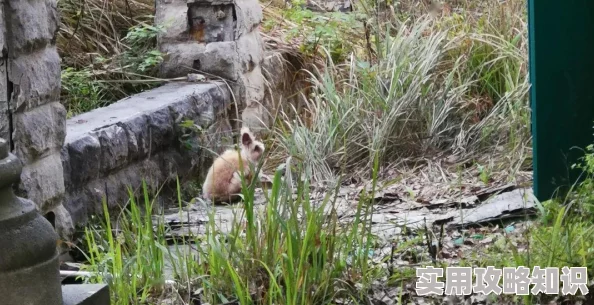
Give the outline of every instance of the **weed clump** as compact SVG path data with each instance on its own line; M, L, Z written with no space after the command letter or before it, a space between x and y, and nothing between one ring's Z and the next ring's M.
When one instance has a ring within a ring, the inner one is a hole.
M296 114L291 107L282 108L277 120L278 150L274 153L282 160L288 155L304 162L312 171L312 178L317 181L335 180L340 171L352 173L356 176L370 168L374 154L378 153L382 167L396 164L404 160L420 161L446 155L455 155L461 160L479 160L483 163L493 164L493 172L504 172L507 177L513 177L518 171L529 167L530 135L527 69L527 28L520 1L488 1L484 6L495 14L475 17L472 10L438 16L419 15L404 20L401 16L366 25L372 29L366 40L358 40L363 48L351 47L349 56L337 61L335 45L321 36L319 41L328 43L316 47L326 63L309 71L312 93L304 97L304 105L310 117L306 119ZM510 22L501 23L499 18L509 18ZM307 38L303 44L310 45Z
M57 40L58 50L62 59L62 89L61 100L68 112L68 117L110 104L129 95L151 88L161 83L156 77L158 64L162 61L162 54L157 50L156 37L163 30L153 25L154 1L141 0L133 1L102 1L98 0L86 1L60 0L57 5L62 19Z
M243 204L236 212L228 230L224 232L219 227L214 211L209 212L204 234L187 237L185 245L176 241L168 242L164 237L167 231L162 215L152 216L155 208L145 186L139 202L130 191L129 208L118 218L111 217L104 202L104 219L97 227L87 227L85 238L88 260L85 270L94 272L95 276L88 278L88 282L106 282L110 285L113 305L144 304L160 300L169 288L177 293L167 295L176 302L188 302L193 298L200 298L202 303L216 304L234 302L241 304L326 304L338 300L367 300L367 290L379 272L369 264L369 254L375 239L370 230L373 189L358 202L356 215L352 221L340 222L336 213L336 203L330 191L320 202L310 200L308 180L300 181L295 189L281 179L281 172L277 172L264 205L255 205L255 184L243 187ZM165 282L164 273L166 262L169 264L174 284ZM181 218L184 214L180 188L178 182L178 195Z

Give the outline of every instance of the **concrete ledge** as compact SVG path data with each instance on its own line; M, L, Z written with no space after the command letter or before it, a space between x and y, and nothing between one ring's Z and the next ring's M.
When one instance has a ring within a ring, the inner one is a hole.
M201 83L175 82L135 95L105 107L70 118L66 123L67 133L61 155L66 193L64 205L75 226L85 223L89 215L101 211L101 199L107 195L108 205L113 206L125 203L128 198L127 187L140 188L143 178L152 187L159 187L166 179L185 176L207 170L200 167L200 161L212 156L203 152L201 145L219 152L223 136L231 137L230 125L226 116L227 107L231 102L231 94L223 82ZM205 131L205 135L192 140L200 142L191 149L184 148L180 140L182 129L178 124L187 119L192 120ZM56 227L61 227L58 218Z
M108 285L102 284L73 284L69 285L63 285L62 289L63 305L110 305L110 298L109 289Z

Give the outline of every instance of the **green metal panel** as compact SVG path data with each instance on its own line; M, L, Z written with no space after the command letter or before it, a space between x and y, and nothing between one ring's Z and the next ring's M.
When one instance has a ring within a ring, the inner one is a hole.
M539 200L548 200L558 189L562 191L576 181L579 172L569 170L571 166L583 153L583 148L594 142L592 133L594 124L594 0L549 1L545 0L528 0L530 78L532 83L531 92L534 180L534 192Z

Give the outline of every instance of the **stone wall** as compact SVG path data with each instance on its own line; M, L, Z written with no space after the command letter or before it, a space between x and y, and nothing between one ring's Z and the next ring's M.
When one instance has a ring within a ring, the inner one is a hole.
M18 194L34 201L43 215L51 211L60 215L64 215L62 203L65 191L60 156L60 151L64 142L66 113L64 107L59 103L60 93L60 61L55 42L59 19L56 0L4 0L2 5L4 26L0 39L4 64L0 70L0 135L10 142L11 150L24 164Z
M174 181L178 175L182 178L194 175L203 175L209 165L207 150L213 150L218 153L229 145L232 138L231 129L225 110L231 100L230 92L223 82L203 83L169 83L164 86L138 94L103 108L97 109L68 119L66 140L62 152L62 160L66 189L65 206L74 223L78 225L85 223L89 215L101 213L102 199L106 199L109 206L124 205L129 198L127 187L137 190L141 187L143 179L154 191L168 181ZM189 145L181 138L185 131L180 124L186 120L191 120L205 132L201 135L189 137ZM68 231L69 227L60 227L59 230Z
M112 206L125 203L128 197L127 186L138 189L143 179L154 189L177 176L204 175L212 158L229 144L240 124L249 126L257 132L262 123L269 125L267 111L262 102L272 98L269 90L266 94L264 75L264 47L258 28L262 18L261 8L257 0L156 0L156 23L167 29L158 39L159 47L166 55L160 71L163 77L186 77L188 73L199 73L219 81L206 83L172 83L134 96L111 105L66 120L66 111L60 103L60 60L55 44L55 40L59 19L56 0L3 0L0 10L0 128L0 137L8 140L12 151L24 164L18 194L33 201L42 214L55 216L53 221L61 238L69 239L74 226L85 223L89 216L98 212L103 198ZM193 148L187 150L180 139L183 131L179 123L185 119L195 120L205 133L196 139ZM272 62L269 69L280 69Z
M156 0L156 10L155 23L166 29L158 38L159 49L166 54L160 70L162 77L182 77L190 73L202 73L208 77L225 79L232 89L235 102L230 110L231 114L239 113L241 117L233 121L234 129L238 129L239 125L249 126L256 132L268 124L268 117L263 104L264 94L264 78L262 74L262 65L264 49L258 28L262 18L262 10L258 0Z

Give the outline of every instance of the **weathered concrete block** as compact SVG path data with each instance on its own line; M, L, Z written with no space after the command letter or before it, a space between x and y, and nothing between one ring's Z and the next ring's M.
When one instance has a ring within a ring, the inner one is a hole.
M62 285L62 291L63 305L110 305L111 300L110 299L109 286L106 284L71 284L69 285Z
M60 240L63 241L68 241L74 233L74 225L70 216L68 212L62 204L60 204L50 211L55 215L55 229L57 233ZM60 243L60 248L65 250L69 247L64 243Z
M60 100L60 89L61 83L60 60L56 48L52 46L35 52L19 56L9 61L9 79L13 84L12 108L19 112L23 111L51 102L55 102ZM30 1L21 1L25 3Z
M163 153L158 153L149 158L129 165L121 170L106 176L102 176L68 193L65 202L65 206L69 213L74 224L78 225L86 223L90 215L102 214L102 206L104 198L110 208L125 204L129 198L128 191L128 186L136 191L144 179L149 187L156 189L159 181L163 181L165 176L162 171Z
M237 21L236 32L235 38L238 39L247 34L257 29L261 22L263 17L262 7L258 1L250 0L235 0ZM263 50L258 51L262 52Z
M21 180L20 189L26 194L26 198L30 199L38 205L38 209L44 214L48 211L51 210L61 203L65 192L62 163L59 152L42 158L24 166L21 176Z
M178 174L181 178L197 171L204 171L208 169L197 166L203 156L200 151L189 151L181 148L180 142L181 130L177 125L189 118L209 132L212 126L220 124L220 115L226 113L231 97L226 85L220 81L212 83L171 83L161 87L141 93L103 108L96 109L67 120L67 132L64 147L61 154L67 193L64 205L75 225L84 224L90 215L102 212L102 200L104 196L110 207L123 204L128 200L128 186L137 191L144 179L154 190L158 188L168 179L174 179ZM213 136L220 139L223 134L217 134Z
M190 73L200 73L197 71L202 71L213 74L226 79L233 80L238 80L240 70L240 59L237 52L237 44L233 41L230 42L211 43L206 45L193 42L178 43L176 44L167 43L160 46L161 52L166 53L165 58L160 67L160 74L165 77L183 77Z
M125 130L121 127L117 125L112 125L98 131L99 140L101 147L101 156L99 164L103 173L108 173L126 164L128 155L128 136Z
M216 33L222 30L231 34L230 40L235 40L252 31L260 25L263 16L261 7L259 1L247 0L187 0L188 4L190 17L199 16L203 18L198 21L204 20L203 25L204 32L208 35L211 32ZM234 27L230 30L225 29L227 24ZM173 9L169 5L166 10ZM214 41L227 41L225 40L211 40ZM194 9L198 14L193 13ZM189 18L191 23L192 18ZM228 19L226 17L233 17Z
M148 116L149 140L151 144L151 150L156 150L169 145L176 140L174 133L174 121L172 117L168 107L163 108L156 110Z
M66 111L63 105L58 102L53 102L24 112L13 114L13 129L14 127L13 139L15 147L15 153L19 159L26 163L59 151L64 143L65 135Z
M71 141L66 141L62 154L62 160L68 157L68 166L64 168L64 176L67 176L70 183L65 186L68 188L75 188L89 181L99 177L101 165L101 145L99 140L95 133L89 133L82 136Z
M190 1L186 4L179 1L158 0L157 5L155 23L166 27L166 31L158 37L158 43L162 52L167 54L161 66L161 74L166 77L180 77L190 72L191 68L219 76L223 78L235 81L239 79L241 74L247 71L252 71L254 67L261 64L263 56L263 44L257 28L262 19L262 10L258 1L250 0L231 1L227 0L196 0Z
M151 141L156 141L155 132L162 132L169 133L173 128L173 115L169 112L171 106L190 103L196 105L202 104L208 96L213 103L225 105L230 97L223 82L201 83L194 83L181 82L172 83L135 95L113 104L74 117L67 120L67 131L65 143L71 143L84 136L112 125L118 125L127 130L135 130L135 135L142 137L147 136ZM148 136L140 124L162 130L151 131L147 126ZM172 141L169 136L165 141ZM151 147L159 147L158 144ZM162 125L170 125L168 127Z
M189 39L188 34L188 5L186 0L156 0L155 3L156 8L155 17L155 24L163 25L167 27L167 31L161 32L157 37L157 43L160 45L165 43L185 41Z
M126 121L120 122L119 124L125 131L127 135L128 143L128 161L132 162L140 159L149 154L150 144L149 132L148 125L148 115L140 115L136 117Z
M245 119L244 126L260 127L268 125L265 106L249 106L253 103L265 103L265 89L261 66L264 60L264 47L258 28L262 18L262 10L258 1L252 0L188 0L187 4L179 0L157 0L155 23L165 27L166 31L157 38L160 51L166 54L160 66L161 77L183 77L192 72L211 74L231 81L230 86L240 114L246 106L250 108L246 114L240 116ZM232 122L237 126L237 121Z
M253 71L257 66L261 66L263 62L264 58L263 46L263 42L260 35L256 30L252 32L248 33L237 39L237 48L242 51L239 54L240 68L240 72L244 73Z
M189 73L197 73L197 71L202 69L200 61L195 61L199 59L196 55L203 53L205 49L205 45L192 42L186 42L184 43L164 43L159 46L160 50L164 54L164 64L161 64L159 73L163 76L169 78L185 76Z
M43 0L39 1L25 0L5 0L5 17L7 20L8 28L9 56L13 58L20 56L24 53L28 53L46 46L53 40L57 32L59 19L57 8L57 2L54 0Z
M158 35L158 44L192 41L198 43L207 43L229 41L235 40L251 32L258 27L262 20L262 10L258 1L246 0L235 1L227 0L192 0L188 1L172 0L156 0L156 6L155 23L167 26L167 31Z
M189 25L189 40L201 43L208 43L229 41L233 41L235 38L236 13L234 4L232 2L224 3L218 2L216 6L209 2L198 2L188 3L188 8L187 12Z
M211 43L207 45L203 53L196 55L197 60L195 60L197 66L199 66L201 71L205 71L223 78L235 81L240 77L240 73L242 72L240 58L238 55L237 43L234 41L230 42Z
M264 84L264 79L261 70L261 66L257 65L252 71L244 73L241 80L244 88L245 88L245 95L242 97L246 106L251 105L251 103L259 103L263 100L265 87Z

